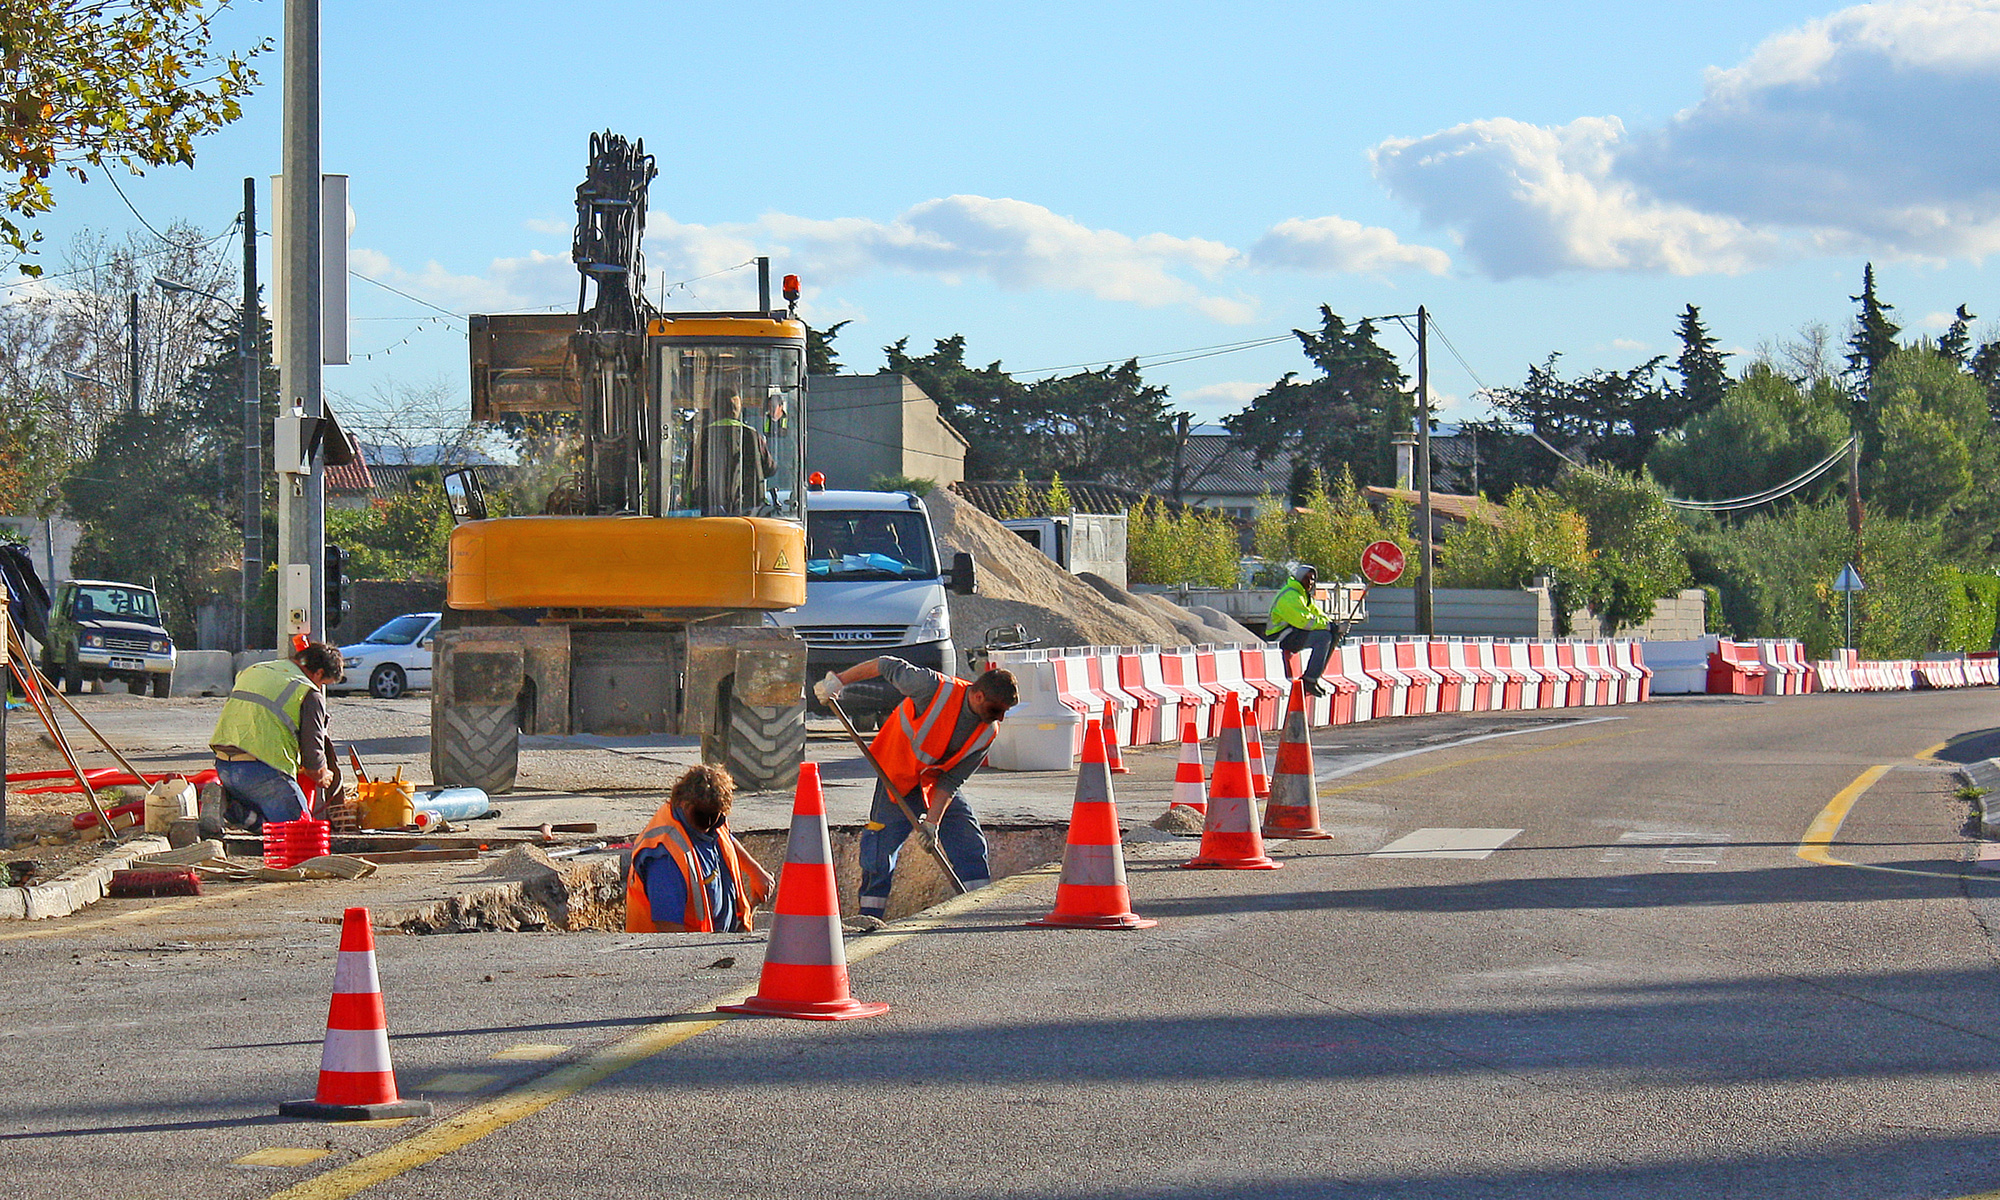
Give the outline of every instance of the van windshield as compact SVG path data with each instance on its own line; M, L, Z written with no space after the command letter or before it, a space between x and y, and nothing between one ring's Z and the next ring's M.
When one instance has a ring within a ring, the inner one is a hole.
M876 579L933 579L939 574L926 516L919 510L809 511L807 525L807 578Z
M103 619L125 619L157 624L159 619L157 603L154 593L142 589L115 585L82 585L77 587L72 612L73 620Z

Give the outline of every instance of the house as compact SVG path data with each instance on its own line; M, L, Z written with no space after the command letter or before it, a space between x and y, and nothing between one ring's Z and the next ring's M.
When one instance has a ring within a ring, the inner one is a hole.
M1220 425L1191 426L1167 475L1153 491L1161 498L1195 507L1216 509L1245 522L1254 521L1262 496L1276 497L1282 504L1290 489L1294 457L1288 452L1278 453L1261 464Z
M829 489L872 489L876 480L887 477L928 478L945 487L962 481L968 442L942 415L936 403L908 377L890 371L864 376L808 376L807 471L822 473Z

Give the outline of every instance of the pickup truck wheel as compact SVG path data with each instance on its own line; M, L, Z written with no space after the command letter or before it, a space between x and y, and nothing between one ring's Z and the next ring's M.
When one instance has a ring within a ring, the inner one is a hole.
M151 681L151 694L153 698L168 698L171 682L171 677L166 675L154 675Z
M519 758L520 705L445 705L433 702L432 753L433 779L442 787L463 786L478 787L493 795L511 791L517 779Z
M407 689L407 677L402 668L393 663L383 663L372 672L369 681L369 692L372 697L391 701L401 696Z
M144 679L133 679L127 681L127 685L128 693L134 695L145 695L148 685Z
M729 726L726 733L725 765L738 787L747 791L775 790L794 786L804 754L806 735L804 700L785 706L760 706L741 703L732 695L729 704Z
M63 670L63 684L65 692L70 695L81 695L84 691L84 681L79 664L75 658L71 657L67 660Z

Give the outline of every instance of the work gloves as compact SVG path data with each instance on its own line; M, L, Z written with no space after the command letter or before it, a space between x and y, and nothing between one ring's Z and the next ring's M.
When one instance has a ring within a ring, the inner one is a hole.
M823 704L836 700L841 695L844 686L837 673L830 670L823 679L813 685L813 691L816 698Z

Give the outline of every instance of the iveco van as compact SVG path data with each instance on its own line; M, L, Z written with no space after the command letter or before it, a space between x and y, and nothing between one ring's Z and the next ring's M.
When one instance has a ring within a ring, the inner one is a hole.
M814 487L807 490L807 602L798 609L773 615L779 623L793 628L808 645L809 682L885 653L950 675L958 669L946 592L972 594L974 583L971 556L962 552L943 570L928 514L920 498L909 492L831 491ZM842 708L859 723L871 724L899 704L901 696L885 685L870 683L851 686L843 697Z

